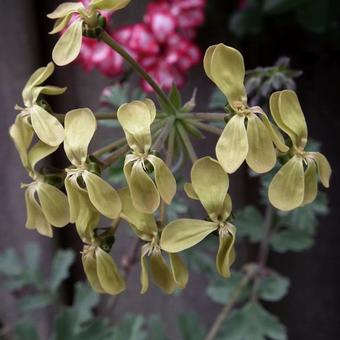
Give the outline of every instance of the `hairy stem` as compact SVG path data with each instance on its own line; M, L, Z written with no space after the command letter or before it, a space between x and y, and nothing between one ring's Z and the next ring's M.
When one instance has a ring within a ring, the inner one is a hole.
M268 202L267 204L265 213L265 217L264 224L265 234L260 244L257 262L258 266L258 274L254 282L251 299L253 302L257 302L258 298L258 294L263 274L268 258L269 253L269 249L272 232L274 213L274 209Z
M168 107L172 114L176 114L176 110L166 94L159 86L155 81L127 51L123 48L115 41L112 38L107 32L103 31L100 36L100 39L114 50L124 58L131 66L153 89L157 95L160 101Z
M174 117L169 117L171 118L166 119L166 123L164 127L152 146L151 149L159 151L164 145L165 141L168 137L170 133L173 128L174 121Z
M124 144L126 144L126 139L127 138L123 137L99 149L92 153L93 156L98 157L99 157L107 153L111 152L115 150L115 148L122 146Z
M175 142L176 130L172 129L168 137L168 141L166 157L166 165L167 165L170 170L173 158L174 152ZM165 202L161 199L160 210L160 226L163 227L166 221L166 206Z
M218 334L219 331L223 323L230 313L237 302L243 290L248 284L255 274L255 270L249 270L243 278L238 286L234 291L230 298L228 303L226 304L218 315L208 333L206 337L205 336L205 340L214 340Z
M189 113L180 113L176 115L180 118L186 118L202 120L209 120L207 121L216 120L224 120L224 119L226 115L225 113L206 113L193 112Z
M196 121L191 121L191 124L200 129L211 133L220 136L222 134L223 130L217 127L213 126L203 123Z
M180 123L176 125L177 130L180 136L184 146L193 164L197 159L197 156L193 146L188 135L183 126Z
M102 161L103 165L102 168L103 170L107 168L116 161L129 150L129 146L128 145L124 145L115 151L108 157Z
M109 120L116 119L116 113L114 112L110 112L112 113L99 113L94 115L97 120ZM55 113L53 116L57 118L58 120L59 121L63 123L66 115L64 114Z

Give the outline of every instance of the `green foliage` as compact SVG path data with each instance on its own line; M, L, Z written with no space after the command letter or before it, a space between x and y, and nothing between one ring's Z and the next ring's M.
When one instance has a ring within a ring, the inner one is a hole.
M199 319L197 315L193 313L188 313L180 315L178 322L179 324L179 328L181 336L181 340L203 340L206 332L202 325L201 324Z
M224 324L217 339L220 340L263 340L269 339L278 340L283 340L287 339L286 329L275 316L266 311L261 305L254 303L249 303L242 308L234 312L231 316Z
M244 276L244 273L233 271L231 277L227 280L222 278L218 276L214 277L212 281L208 285L206 293L211 299L213 301L220 304L227 304L232 296L237 291ZM239 296L239 301L242 301L248 297L250 292L249 287L245 287L242 291Z
M239 237L247 237L250 242L259 242L263 238L264 234L264 221L262 215L258 209L254 206L247 206L242 209L236 212L234 222L237 227L237 232Z
M264 276L261 282L259 290L259 294L260 298L266 301L270 301L275 302L280 300L287 294L290 282L288 278L286 278L275 272L271 271L268 275Z

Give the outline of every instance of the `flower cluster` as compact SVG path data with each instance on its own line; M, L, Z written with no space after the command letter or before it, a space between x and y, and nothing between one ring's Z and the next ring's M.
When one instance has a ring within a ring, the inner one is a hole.
M304 115L295 92L291 90L278 91L273 93L270 98L270 110L277 127L273 125L260 107L248 107L247 98L244 84L245 68L242 55L236 50L222 44L209 47L204 58L204 66L207 76L213 81L226 97L231 117L223 131L216 145L216 156L221 165L227 173L234 173L245 160L249 166L255 173L266 173L274 167L277 161L277 154L286 155L289 159L273 179L269 187L269 199L273 206L284 211L292 210L313 201L316 197L318 176L325 187L329 187L329 180L331 173L331 168L325 156L317 152L308 152L304 150L307 143L307 128ZM291 139L286 143L279 129Z
M172 293L177 287L184 288L188 281L188 271L178 253L195 245L211 234L217 234L219 243L216 258L216 267L221 276L230 277L230 267L235 259L236 226L232 223L232 200L228 193L230 173L235 172L245 160L255 173L267 173L280 161L281 167L269 186L268 197L273 206L284 211L291 210L314 201L317 194L319 177L325 187L329 186L331 167L322 153L305 151L308 138L306 122L296 94L290 90L275 92L270 96L270 111L276 125L270 121L262 108L249 106L244 84L245 68L242 55L237 50L219 43L207 49L204 59L204 67L207 75L226 96L228 115L220 114L227 122L216 144L216 160L208 156L198 159L189 137L188 132L201 133L199 127L206 127L205 123L195 122L195 114L188 114L189 103L182 105L180 95L174 88L169 97L150 81L169 110L158 112L154 101L147 99L123 104L111 118L117 119L126 137L91 155L88 149L97 128L97 117L89 108L79 108L57 116L43 96L62 94L66 89L44 84L54 71L54 63L38 69L29 79L22 93L24 107L15 106L20 111L10 129L10 134L18 151L22 163L32 181L24 185L27 213L26 227L52 238L53 227L61 227L73 222L83 243L82 260L86 275L93 289L101 293L118 294L126 288L124 278L109 252L114 244L119 220L125 220L142 243L140 251L141 275L141 293L145 293L149 286L149 278L166 293ZM97 28L102 34L101 15L98 10L120 9L128 4L129 0L92 0L85 6L79 3L64 3L48 16L56 19L55 31L62 31L76 12L78 17L64 32L54 49L53 58L59 65L67 64L79 55L82 36L96 35ZM206 214L207 219L185 218L166 221L165 206L170 205L178 189L172 166L175 156L182 158L184 149L194 162L191 172L191 183L185 183L185 192L191 198L200 202ZM123 169L127 186L116 190L102 178L102 171L124 155L125 159ZM58 149L62 145L70 164L65 170L37 171L37 164ZM169 2L162 1L159 8L150 12L146 22L153 22L152 16L166 11ZM163 29L158 28L160 39L168 40L168 25ZM109 220L112 226L106 228L98 227L102 216ZM198 2L187 0L188 7L178 7L194 16L190 6ZM184 19L181 28L190 30ZM97 158L107 154L111 154L105 159Z
M197 28L204 22L205 0L158 0L148 4L144 17L142 22L120 28L110 32L111 36L129 51L129 52L164 89L170 89L173 84L180 86L184 84L187 71L201 60L201 52L192 40L196 37ZM124 70L123 58L103 43L84 37L79 57L79 61L86 71L96 68L106 76L113 77L122 74ZM142 79L142 88L148 92L152 91L151 87ZM108 20L111 15L107 15Z

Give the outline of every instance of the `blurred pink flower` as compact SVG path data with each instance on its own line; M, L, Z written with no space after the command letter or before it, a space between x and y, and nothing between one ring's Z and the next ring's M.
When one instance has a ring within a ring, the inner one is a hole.
M173 84L180 86L184 85L187 71L201 60L202 56L200 50L192 41L196 34L197 28L204 22L206 0L156 0L148 5L142 23L125 26L110 33L112 37L128 50L128 51L164 89L170 89ZM83 38L83 44L78 61L87 72L96 68L108 77L114 77L124 73L123 59L106 45L93 39ZM146 92L153 91L146 82L142 80L142 87ZM108 12L104 14L109 22L112 14ZM85 4L90 0L81 0Z
M159 84L163 89L167 90L171 88L174 83L179 87L184 85L187 71L201 60L201 53L198 47L189 40L176 33L174 33L167 38L165 43L161 45L159 53L141 58L140 63L144 68ZM152 91L149 85L143 80L142 83L142 88L148 92Z

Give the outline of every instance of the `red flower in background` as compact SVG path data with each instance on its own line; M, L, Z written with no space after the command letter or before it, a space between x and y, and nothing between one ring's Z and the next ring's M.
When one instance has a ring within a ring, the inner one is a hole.
M190 68L201 60L201 52L192 40L195 36L197 28L203 23L206 0L161 0L150 3L147 7L143 22L123 27L110 33L112 37L125 47L129 52L164 89L170 89L172 85L182 86L185 82L186 74ZM124 73L123 59L103 43L84 37L79 62L86 71L96 68L106 76L113 77ZM146 82L142 80L142 87L146 92L153 91ZM104 13L108 21L113 13ZM82 0L85 4L87 0Z

